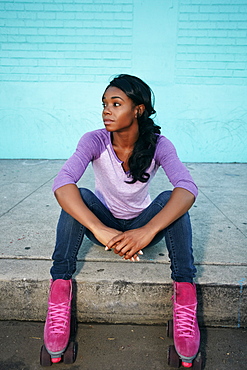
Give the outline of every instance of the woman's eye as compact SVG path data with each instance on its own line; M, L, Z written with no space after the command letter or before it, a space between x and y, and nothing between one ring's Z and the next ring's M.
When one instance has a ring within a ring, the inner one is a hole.
M122 105L121 104L117 102L114 102L113 105L114 107L118 107ZM104 109L107 105L107 104L103 102L102 105Z

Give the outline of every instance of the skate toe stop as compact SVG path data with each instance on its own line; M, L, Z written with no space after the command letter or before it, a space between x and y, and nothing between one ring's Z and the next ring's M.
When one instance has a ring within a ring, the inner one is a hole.
M192 363L184 362L182 360L182 366L186 368L191 368L192 367Z
M61 361L61 357L57 357L59 358L51 358L52 363L59 363Z

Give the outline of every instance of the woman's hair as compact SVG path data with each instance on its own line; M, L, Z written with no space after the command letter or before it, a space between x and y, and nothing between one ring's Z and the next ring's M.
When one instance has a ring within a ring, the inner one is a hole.
M120 74L111 81L106 90L110 87L116 87L123 91L133 102L135 105L139 105L143 104L145 107L143 114L137 117L139 126L139 136L136 142L131 156L129 159L130 176L133 179L127 183L135 183L136 181L147 182L150 176L146 171L151 164L156 147L157 137L156 133L160 134L160 127L156 125L150 116L156 113L154 109L154 94L148 85L138 77L125 74Z

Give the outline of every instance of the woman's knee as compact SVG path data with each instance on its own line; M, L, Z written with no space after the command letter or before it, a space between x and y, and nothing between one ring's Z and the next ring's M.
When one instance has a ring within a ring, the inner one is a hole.
M156 202L161 203L159 204L163 207L169 200L171 196L172 192L173 191L165 191L161 193L155 198L155 199Z
M79 192L80 192L82 198L92 197L91 196L95 194L89 189L85 188L79 188Z
M83 200L87 205L91 204L91 203L95 198L95 194L90 190L86 188L79 188L79 190L81 197Z

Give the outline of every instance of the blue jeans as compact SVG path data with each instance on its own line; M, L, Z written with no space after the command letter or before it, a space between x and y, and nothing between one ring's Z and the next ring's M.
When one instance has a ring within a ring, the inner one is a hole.
M193 255L192 244L192 233L189 214L185 214L169 226L157 234L148 247L153 246L165 236L165 239L171 263L171 277L174 281L181 282L193 282L196 272ZM95 243L101 245L90 231L62 209L57 228L57 235L55 249L53 255L53 265L51 269L51 274L53 279L70 279L76 270L77 255L85 234ZM171 195L171 191L166 191L159 194L147 208L136 218L127 220L115 218L111 213L91 191L81 187L80 193L83 200L89 209L107 226L122 231L139 228L143 226L159 212L167 203Z

